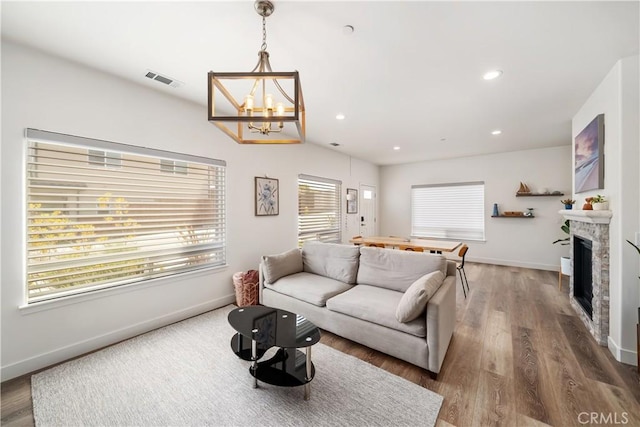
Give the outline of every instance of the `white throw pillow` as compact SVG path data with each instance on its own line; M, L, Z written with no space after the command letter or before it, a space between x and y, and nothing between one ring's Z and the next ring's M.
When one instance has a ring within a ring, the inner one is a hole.
M445 277L443 273L438 270L423 276L418 279L406 290L397 307L396 312L396 317L400 322L405 323L409 322L419 317L424 311L427 303L443 283Z
M265 281L272 284L280 278L292 274L298 273L303 271L303 265L301 251L298 249L293 249L280 254L267 256L262 257L264 267L263 272Z

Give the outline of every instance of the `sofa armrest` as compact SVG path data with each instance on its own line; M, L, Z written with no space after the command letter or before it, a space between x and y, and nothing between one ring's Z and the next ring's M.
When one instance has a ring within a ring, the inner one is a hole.
M427 334L426 338L429 351L428 362L429 370L437 374L440 370L442 364L452 336L456 321L456 276L447 275L442 285L428 302L426 312L426 318Z

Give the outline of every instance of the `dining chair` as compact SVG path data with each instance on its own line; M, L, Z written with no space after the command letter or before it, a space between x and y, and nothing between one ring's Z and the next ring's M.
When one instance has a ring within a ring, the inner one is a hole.
M467 291L469 291L469 286L468 281L464 267L465 260L466 254L468 250L468 246L465 244L463 244L457 255L461 258L461 260L456 267L461 279L461 284L463 291L465 300L467 296ZM466 283L466 291L465 288L465 281Z
M424 249L420 247L416 247L404 245L399 245L399 249L401 250L419 252L424 252Z

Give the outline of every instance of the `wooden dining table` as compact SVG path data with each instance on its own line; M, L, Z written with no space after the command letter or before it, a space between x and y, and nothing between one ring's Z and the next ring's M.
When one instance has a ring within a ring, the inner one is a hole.
M349 242L358 245L377 244L381 244L385 246L385 248L397 248L401 246L412 248L418 248L435 253L452 252L462 244L462 242L452 241L434 240L422 239L418 238L410 239L398 237L393 237L374 236L370 237L359 237L350 239Z

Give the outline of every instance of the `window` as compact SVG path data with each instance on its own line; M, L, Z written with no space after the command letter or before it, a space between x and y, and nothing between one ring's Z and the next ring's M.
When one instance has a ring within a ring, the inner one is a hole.
M473 182L469 183L460 183L429 185L413 185L411 191L411 214L412 236L419 237L442 238L469 240L484 240L484 182Z
M341 201L340 197L341 191L341 181L305 175L298 175L298 202L299 206L298 223L298 242L301 247L305 241L315 240L326 242L341 242Z
M116 168L121 167L121 154L116 152L108 152L100 150L96 150L88 149L88 163L94 166Z
M160 167L161 171L169 173L180 174L184 175L188 174L188 164L185 162L173 161L175 160L160 159Z
M28 128L27 195L27 298L30 303L202 269L226 264L225 165L223 161L41 131ZM103 159L118 158L121 166L115 169L108 168L98 172L86 162L99 150ZM189 174L166 174L161 171L161 159L174 158L176 164L183 163Z

